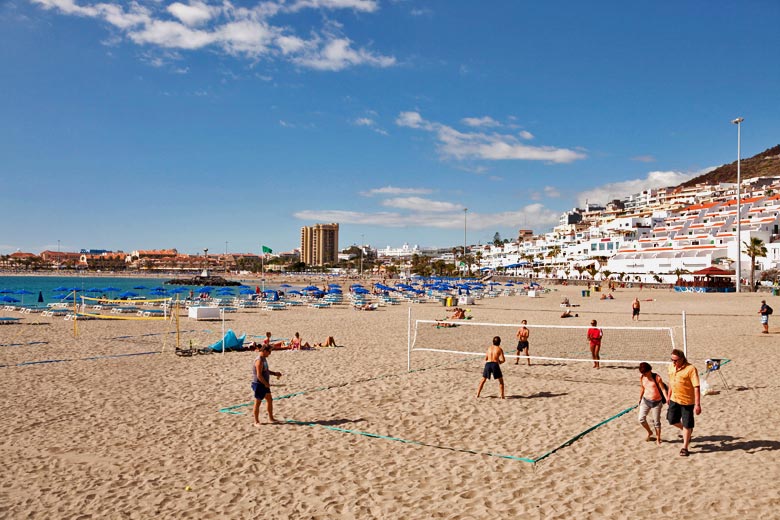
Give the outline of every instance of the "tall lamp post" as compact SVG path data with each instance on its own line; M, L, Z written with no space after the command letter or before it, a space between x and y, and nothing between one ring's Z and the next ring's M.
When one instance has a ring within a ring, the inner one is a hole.
M363 260L364 240L364 236L365 235L361 234L361 244L360 248L361 252L360 261L360 276L362 279L363 273Z
M736 278L736 291L737 293L741 292L741 275L742 271L741 266L741 189L741 123L745 120L741 116L731 121L733 124L737 125L738 131L738 140L737 175L737 220L736 235L737 239Z
M466 253L467 241L467 214L468 208L464 208L464 235L463 256L464 266L468 267L467 268L467 274L469 269L468 262Z

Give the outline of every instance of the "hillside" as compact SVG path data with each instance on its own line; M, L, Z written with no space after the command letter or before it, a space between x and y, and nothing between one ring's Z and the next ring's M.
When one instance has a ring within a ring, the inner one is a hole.
M742 180L757 177L763 177L780 176L780 145L778 145L749 158L743 158L741 161L741 176ZM700 183L736 182L737 178L737 164L736 160L734 162L721 166L706 174L694 178L680 185L682 187L691 186Z

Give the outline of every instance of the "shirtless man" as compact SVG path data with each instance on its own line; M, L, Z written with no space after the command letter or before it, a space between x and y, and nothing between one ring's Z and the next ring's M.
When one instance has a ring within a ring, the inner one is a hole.
M527 320L521 320L521 328L517 332L516 336L518 340L517 349L517 356L523 355L523 351L525 351L525 355L529 357L529 342L528 340L530 333L529 329L526 327L527 323ZM530 357L527 360L527 365L530 366ZM519 364L519 358L517 358L515 365Z
M488 349L485 358L486 363L483 372L483 376L479 384L478 391L476 397L479 398L486 380L491 377L499 381L500 389L500 395L501 399L505 399L505 387L502 373L499 365L505 362L504 350L500 347L501 339L498 335L493 338L492 344Z

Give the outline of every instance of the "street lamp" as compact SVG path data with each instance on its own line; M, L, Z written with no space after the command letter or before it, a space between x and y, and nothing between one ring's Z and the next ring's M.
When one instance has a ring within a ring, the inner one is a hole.
M227 266L228 258L227 260L228 248L228 241L225 241L225 250L224 265L225 273L227 273Z
M464 208L464 238L463 255L464 265L468 268L466 253L467 235L467 214L468 208Z
M736 291L737 293L741 292L741 244L742 246L741 237L741 124L744 120L743 118L739 117L731 121L733 124L737 125L738 131L738 140L737 175L737 219L736 238L737 242L736 265L737 274L736 275Z
M361 252L360 261L360 276L362 279L363 271L363 254L364 242L364 234L361 234L361 244L360 248Z

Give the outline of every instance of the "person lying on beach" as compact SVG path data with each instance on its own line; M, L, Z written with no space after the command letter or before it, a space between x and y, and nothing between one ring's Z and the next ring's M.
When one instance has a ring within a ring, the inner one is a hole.
M567 309L561 314L560 318L565 318L578 317L578 314L572 314L571 310L570 309Z
M367 304L360 305L356 305L353 307L357 310L372 311L377 309L378 305L375 303L365 303Z
M465 309L464 309L457 307L453 310L453 316L452 314L451 319L466 319L466 313Z
M333 336L328 336L325 342L317 343L314 344L315 347L336 347L337 345Z
M285 344L284 340L272 341L271 336L271 331L266 332L266 337L261 344L263 347L267 346L274 350L286 350L291 348Z

